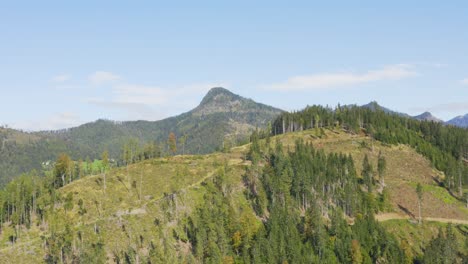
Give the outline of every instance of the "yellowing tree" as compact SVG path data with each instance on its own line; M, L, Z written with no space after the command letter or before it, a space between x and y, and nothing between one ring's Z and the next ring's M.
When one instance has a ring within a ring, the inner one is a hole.
M360 243L356 240L352 240L351 247L351 255L352 263L354 264L358 264L363 263L363 259L361 251Z
M172 131L169 135L168 142L169 149L172 153L174 155L177 151L177 146L176 137L174 133Z
M102 154L102 167L104 171L105 171L109 169L109 154L107 150L105 150Z

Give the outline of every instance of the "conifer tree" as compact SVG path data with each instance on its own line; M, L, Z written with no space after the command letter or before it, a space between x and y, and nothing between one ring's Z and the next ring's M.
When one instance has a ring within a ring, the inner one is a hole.
M369 161L368 155L366 154L363 160L362 171L362 176L365 184L366 184L368 192L371 193L372 193L373 189L373 171L372 166Z

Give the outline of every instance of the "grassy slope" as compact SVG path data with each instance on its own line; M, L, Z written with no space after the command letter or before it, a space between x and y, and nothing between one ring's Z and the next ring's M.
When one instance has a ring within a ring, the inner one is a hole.
M422 207L423 217L446 218L450 218L468 220L468 211L463 201L458 200L437 184L437 180L443 179L443 173L432 168L429 161L424 157L416 152L411 148L405 145L393 146L384 145L367 137L359 135L352 135L327 131L325 136L318 140L314 132L309 130L309 131L287 134L281 137L281 140L285 146L292 149L296 139L302 138L311 142L317 148L321 148L328 152L340 152L352 155L354 159L356 168L359 175L362 168L362 160L367 153L375 171L380 150L386 158L387 162L387 168L385 176L385 183L390 193L393 210L398 213L413 215L417 217L418 213L416 190L416 183L422 183L424 192Z
M64 187L60 191L64 196L70 192L74 194L74 209L69 212L62 212L60 217L68 219L75 224L73 228L82 231L85 237L94 237L93 230L96 225L100 231L99 235L106 242L106 251L110 253L126 250L128 246L137 244L142 240L147 244L150 240L157 244L160 237L177 235L180 239L172 244L182 252L188 249L188 245L183 243L184 233L177 216L190 215L193 209L202 202L204 190L202 181L218 173L227 163L229 168L226 172L227 178L237 186L233 192L238 216L249 220L255 227L259 222L242 193L241 177L248 162L243 162L242 158L248 149L248 145L233 149L229 154L219 153L201 156L180 156L145 161L125 168L118 168L106 174L106 191L103 186L103 175L97 175L84 178ZM321 138L317 137L313 130L277 136L286 148L292 149L295 140L301 138L312 142L316 148L322 148L328 152L352 153L359 173L364 154L367 153L375 167L379 150L386 156L388 167L386 178L387 187L390 191L393 210L396 214L404 215L404 209L411 214L417 214L415 184L419 182L424 184L424 195L423 212L424 216L443 218L468 219L468 211L463 204L437 185L433 178L444 177L441 173L432 169L428 161L412 149L405 146L384 146L363 136L346 134L341 132L326 131L326 135ZM7 244L8 227L0 237L0 263L28 263L40 261L44 255L40 235L47 235L46 227L34 227L23 235L13 247ZM414 254L419 254L422 246L434 236L440 223L425 223L421 228L406 220L393 220L385 222L385 226L399 237L409 242ZM77 202L81 198L89 211L83 216L79 216ZM140 177L143 181L141 186L142 198L139 197ZM60 224L64 219L58 219L58 229L63 228ZM164 195L176 192L175 197Z

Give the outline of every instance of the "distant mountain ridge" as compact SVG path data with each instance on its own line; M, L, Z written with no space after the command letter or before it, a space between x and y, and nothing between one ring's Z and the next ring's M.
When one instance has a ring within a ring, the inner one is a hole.
M395 111L380 105L375 101L371 102L367 104L361 106L367 108L373 110L379 109L385 112L385 113L394 114L405 117L411 118L422 121L431 121L439 123L443 123L443 124L456 126L464 128L468 128L468 114L458 116L450 120L445 122L442 120L436 117L431 113L427 111L419 115L413 116L408 115L408 114Z
M459 127L468 128L468 114L466 114L464 115L458 116L446 122L446 124L451 125L457 126Z
M176 116L157 121L146 121L142 120L136 121L116 122L105 120L100 120L67 130L57 135L66 140L93 142L98 139L102 142L107 142L107 146L114 155L119 151L111 146L117 145L127 137L136 137L141 141L156 140L160 142L165 142L169 133L174 132L178 138L187 134L187 140L185 148L187 153L207 153L222 145L224 137L229 136L236 137L236 140L246 136L257 127L261 128L266 126L276 115L282 112L282 110L262 104L235 94L224 88L215 87L208 92L197 107L190 111ZM114 142L108 142L113 138ZM115 141L118 137L118 142Z
M226 89L219 87L215 87L208 92L197 107L190 111L176 116L157 121L135 121L117 122L101 119L72 128L58 131L47 131L28 133L17 131L13 133L9 130L9 134L0 132L0 144L5 138L6 146L0 150L0 184L5 177L12 177L32 169L39 169L42 161L55 159L60 152L67 152L73 159L98 158L104 150L108 150L112 158L120 158L123 146L129 139L133 138L142 143L157 141L165 151L168 134L172 132L179 138L186 135L186 140L183 146L179 144L177 153L205 154L220 149L226 140L232 144L241 141L245 141L254 129L267 127L265 126L284 110L259 103L235 94ZM17 140L13 140L12 134L21 139L21 144L17 144ZM15 164L13 169L11 164Z
M169 133L174 132L177 138L185 136L186 140L183 146L179 145L178 153L204 154L209 153L221 148L225 142L236 142L245 141L253 129L265 127L284 111L274 107L259 103L231 92L224 88L216 87L211 89L194 109L176 116L157 121L134 121L118 122L100 119L94 122L84 124L73 128L55 131L25 132L7 128L0 128L0 183L5 182L10 178L33 169L40 169L42 161L55 160L59 153L66 152L74 159L99 158L103 150L108 150L112 158L117 159L121 157L122 147L129 139L133 138L142 143L157 141L163 148L167 148L166 144ZM360 106L374 110L379 109L387 113L415 119L438 122L443 122L428 112L415 116L410 116L379 105L376 101ZM455 118L445 123L451 125L468 128L468 115L463 115Z
M431 121L439 123L443 123L444 121L434 116L429 112L425 112L419 115L411 117L415 119L417 120L426 121Z
M391 114L395 114L400 116L409 117L410 117L408 114L395 111L392 110L388 108L384 107L380 105L375 101L371 101L370 103L360 106L366 108L367 108L373 111L379 109L385 112L386 113Z

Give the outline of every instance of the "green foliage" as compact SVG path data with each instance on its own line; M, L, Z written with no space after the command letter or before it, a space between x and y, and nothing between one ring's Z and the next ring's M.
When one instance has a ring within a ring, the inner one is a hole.
M367 153L364 158L362 168L363 166L362 173L362 177L365 184L369 193L372 193L373 187L374 185L373 170L372 166L369 161L369 160Z
M458 251L457 245L453 228L451 224L447 225L444 235L443 229L439 229L439 233L437 237L432 240L427 247L424 254L423 259L424 263L431 264L447 264L456 263Z
M91 160L100 159L102 154L106 149L109 153L109 158L117 161L122 158L122 149L132 141L136 141L139 148L144 150L131 153L131 163L141 159L145 155L145 159L159 157L166 148L167 137L171 131L179 138L183 138L182 148L178 149L177 153L202 154L210 153L220 149L226 135L230 135L231 142L235 144L245 141L251 131L258 127L263 128L282 111L272 107L258 103L234 94L222 88L214 88L205 97L200 105L191 111L177 116L154 122L143 121L116 122L108 120L99 120L73 128L57 131L46 131L29 133L8 129L0 129L0 186L6 183L12 178L22 173L41 169L41 164L54 160L61 153L66 153L74 160L84 159L89 156ZM131 144L130 148L134 148L135 144Z
M205 186L208 191L204 198L205 203L199 207L197 214L190 221L189 241L194 242L193 255L202 262L220 262L223 257L232 256L239 263L343 263L351 262L364 263L383 261L390 263L401 263L405 261L406 256L394 237L386 232L373 218L373 211L367 209L367 199L375 199L360 190L352 157L339 154L327 154L297 140L294 152L284 153L282 146L278 144L275 149L265 161L254 159L253 165L246 172L244 179L246 187L246 196L260 217L265 217L263 224L253 236L249 237L236 227L236 217L228 212L233 211L230 200L225 197L209 181ZM252 156L266 154L254 145L256 140L254 134L250 152ZM353 217L357 219L353 226L348 225L345 217ZM326 215L330 216L330 224L327 224ZM263 169L257 165L261 161Z
M416 193L418 197L418 200L421 201L422 201L423 195L423 189L421 184L419 182L416 187Z
M95 175L65 186L58 190L54 188L55 175L43 178L29 175L18 178L0 192L1 221L25 226L37 215L39 221L26 232L40 228L44 229L38 246L49 263L91 263L96 262L139 263L408 263L414 259L406 247L373 218L375 213L388 207L388 192L385 187L381 194L367 190L373 187L373 169L369 157L363 156L362 182L358 176L352 156L339 153L327 152L301 139L296 140L295 145L287 150L277 141L274 147L264 144L262 131L255 131L251 138L250 150L244 147L242 152L219 153L207 156L191 156L164 158L144 161L124 168L114 168L107 173L108 191L104 194L101 187L102 176ZM92 171L93 165L101 172L105 166L105 156L102 161L72 162L75 168ZM21 227L4 225L14 244L17 240L28 243L36 240L22 240ZM140 153L141 148L128 147L129 162L134 163L148 158ZM461 254L458 247L444 246L448 260L454 254ZM251 162L240 159L247 151ZM77 179L79 174L72 172L71 179ZM149 195L140 195L140 187ZM383 167L377 163L377 173ZM320 119L317 126L325 126Z
M436 168L445 173L444 186L451 191L457 190L461 197L460 185L468 184L468 166L462 164L459 160L463 159L468 160L468 129L444 125L440 123L425 121L420 121L386 111L374 103L371 107L339 106L334 109L317 106L308 107L301 111L292 113L284 113L275 120L272 127L271 134L277 134L298 131L305 129L323 127L335 127L337 123L345 130L354 133L360 133L365 132L373 138L387 144L405 144L409 145L428 158ZM383 160L379 167L384 168ZM381 178L380 170L378 165L379 174Z
M60 154L55 165L54 170L54 185L57 189L58 188L65 185L67 182L71 182L71 176L73 172L73 163L69 156L63 153L61 154Z

